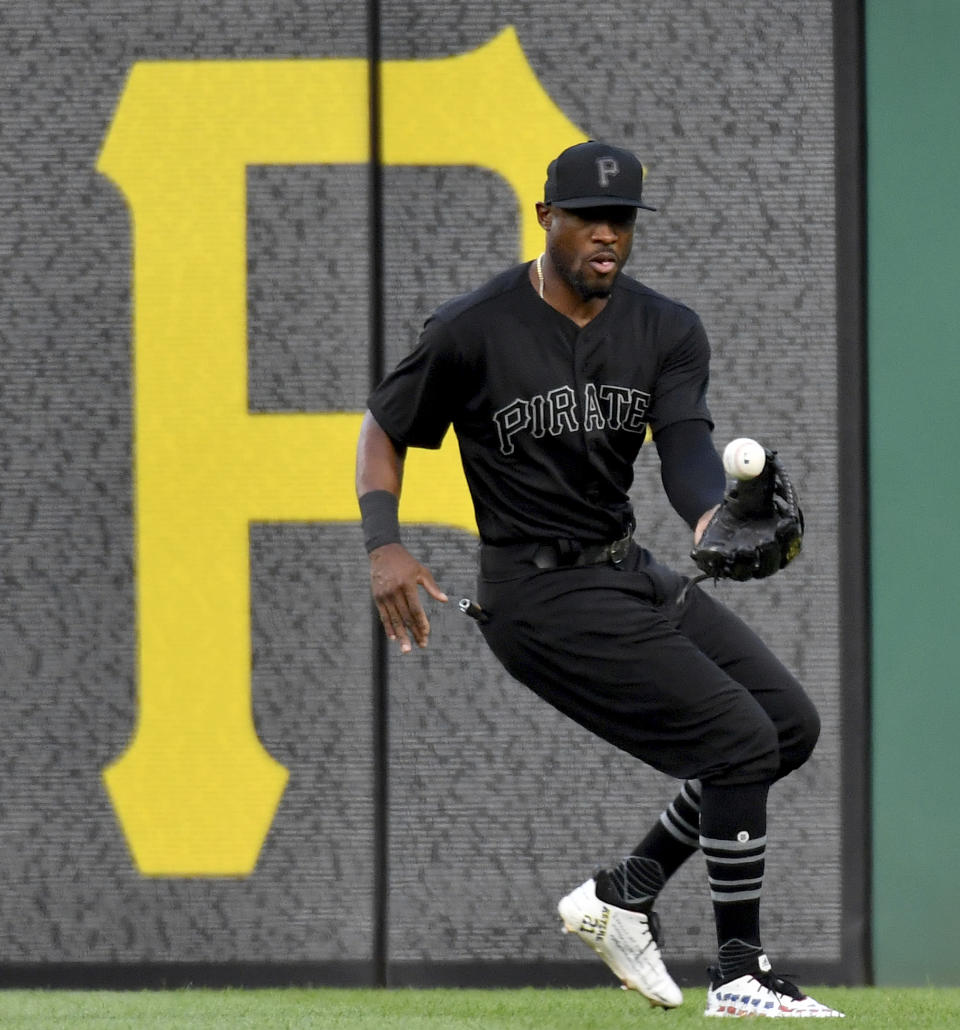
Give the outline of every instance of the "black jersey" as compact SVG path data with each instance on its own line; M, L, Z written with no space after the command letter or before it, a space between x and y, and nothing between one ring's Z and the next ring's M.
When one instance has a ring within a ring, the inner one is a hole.
M562 539L598 542L620 538L633 521L629 496L634 463L649 425L653 432L675 422L698 418L712 424L706 401L710 344L697 314L621 273L603 310L582 329L539 297L528 279L528 263L503 272L477 290L442 305L426 323L417 347L374 391L367 404L382 429L400 446L438 448L451 424L455 430L482 541L493 544Z

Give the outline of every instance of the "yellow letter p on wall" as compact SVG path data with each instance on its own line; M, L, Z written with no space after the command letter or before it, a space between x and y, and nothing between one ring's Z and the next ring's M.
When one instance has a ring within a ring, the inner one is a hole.
M131 73L97 166L129 201L133 227L133 336L138 708L137 728L126 752L103 773L106 787L140 873L152 876L244 876L253 871L286 784L288 772L264 751L252 720L249 561L249 524L258 521L356 521L353 457L360 413L250 414L247 399L246 280L246 167L270 164L359 164L369 161L367 61L347 60L140 63ZM541 89L510 28L476 51L455 58L384 63L383 151L386 164L480 165L502 174L518 195L524 253L536 254L537 230L534 214L546 164L560 147L584 138ZM439 451L410 455L402 520L476 530L453 441Z

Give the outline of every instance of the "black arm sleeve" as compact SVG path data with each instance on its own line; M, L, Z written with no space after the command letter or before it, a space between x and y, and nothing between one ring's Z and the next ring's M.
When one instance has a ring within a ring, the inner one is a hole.
M721 502L724 495L726 480L721 460L713 445L709 423L701 420L688 420L668 425L653 436L661 462L661 479L668 498L672 506L691 528L695 528L697 522L704 512Z

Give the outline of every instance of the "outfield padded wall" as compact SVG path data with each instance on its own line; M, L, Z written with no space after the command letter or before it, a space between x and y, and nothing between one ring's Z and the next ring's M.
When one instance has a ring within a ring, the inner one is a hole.
M436 611L430 651L388 661L387 753L375 756L378 677L361 540L350 495L353 439L375 361L391 365L412 346L431 308L517 259L534 257L529 212L548 157L575 138L606 137L641 154L657 214L642 217L631 272L700 312L714 345L712 404L718 441L751 434L778 447L803 497L809 531L803 559L776 580L718 589L778 650L814 696L825 725L815 758L772 792L764 927L768 948L788 965L850 977L843 949L841 675L834 190L833 25L830 2L804 0L783 13L762 0L599 5L585 27L581 4L558 0L547 24L539 6L384 1L378 5L385 128L380 196L372 196L366 149L368 9L331 3L33 2L5 4L0 249L4 272L0 398L3 478L0 716L6 729L0 957L11 966L278 965L309 979L435 982L473 967L602 971L580 944L557 933L556 899L596 868L627 853L673 792L673 785L570 724L505 676L455 609ZM475 545L447 458L411 475L423 485L405 536L453 599L473 589ZM397 101L407 74L499 41L505 48L473 86L480 98L510 73L549 115L501 106L490 117L511 130L487 160L485 135L456 106L466 94ZM663 897L668 960L700 973L715 944L702 862L695 858ZM655 459L641 455L636 492L643 543L685 568L689 533L662 498ZM167 597L162 623L145 617L144 576ZM378 760L386 762L389 806L378 812ZM138 766L117 766L139 724ZM284 128L312 88L302 133ZM166 836L155 840L145 810L161 812ZM253 843L232 839L233 821L250 823ZM191 851L191 834L208 832L207 852ZM191 209L200 175L209 201ZM189 803L168 801L174 779Z
M955 414L960 372L956 286L960 229L954 171L960 158L956 122L960 93L955 44L960 35L960 9L949 0L926 0L908 7L871 0L866 5L867 70L871 527L873 598L874 963L877 983L960 985L960 927L954 857L960 849L960 822L950 798L960 771L956 734L960 710L953 645L960 629L956 600L955 515L960 497L956 482Z

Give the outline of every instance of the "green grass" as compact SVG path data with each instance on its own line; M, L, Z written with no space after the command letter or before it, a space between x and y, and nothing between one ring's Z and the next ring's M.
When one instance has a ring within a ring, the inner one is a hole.
M346 989L204 990L200 989L160 992L0 991L0 1028L108 1028L112 1030L255 1028L259 1030L294 1030L299 1027L326 1030L569 1030L670 1030L685 1026L712 1027L717 1023L703 1019L704 990L687 990L683 1007L669 1012L651 1008L638 996L611 987L586 990L417 990L409 989L377 990ZM847 1013L843 1029L878 1028L885 1030L949 1030L960 1026L960 988L879 989L813 988L809 993Z

